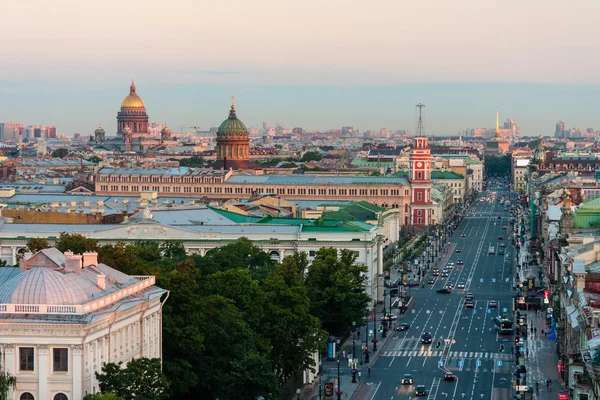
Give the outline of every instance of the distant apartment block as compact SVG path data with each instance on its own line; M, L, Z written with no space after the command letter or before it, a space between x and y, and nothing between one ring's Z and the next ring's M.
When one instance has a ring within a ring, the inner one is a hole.
M53 139L58 137L57 133L58 131L57 126L47 126L39 125L37 126L28 126L23 129L23 138L27 138L29 139L34 138Z
M15 122L7 122L5 123L0 123L0 140L9 141L18 141L19 136L19 132L23 130L25 126L21 123Z

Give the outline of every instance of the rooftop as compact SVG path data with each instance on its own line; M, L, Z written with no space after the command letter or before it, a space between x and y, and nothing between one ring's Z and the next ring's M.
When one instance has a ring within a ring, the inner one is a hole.
M226 170L215 170L198 168L178 167L179 168L161 169L141 169L120 168L116 169L112 168L103 168L98 171L98 174L135 175L164 175L181 176L185 175L196 176L202 175L211 176L224 176L230 171Z
M408 180L404 177L366 176L324 176L302 175L233 175L224 183L231 184L273 185L311 185L336 186L340 185L357 186L371 186L390 185L409 186Z

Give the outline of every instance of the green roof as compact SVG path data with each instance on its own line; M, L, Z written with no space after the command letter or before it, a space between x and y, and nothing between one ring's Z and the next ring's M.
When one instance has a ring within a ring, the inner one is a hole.
M243 123L237 118L234 106L232 105L229 116L219 127L217 132L217 136L237 134L248 134L247 129Z
M341 208L337 211L325 211L322 216L322 219L327 220L359 221L374 220L378 220L378 214L386 210L386 209L365 201L361 201L357 202L353 202L347 206Z
M262 218L248 216L216 208L210 207L210 209L219 214L220 214L231 221L235 223L242 224L251 224L258 223Z
M237 224L254 224L302 226L302 232L369 232L376 226L359 221L335 220L310 219L292 218L276 218L268 216L263 218L250 217L219 209L210 207L214 211L220 214L226 218Z

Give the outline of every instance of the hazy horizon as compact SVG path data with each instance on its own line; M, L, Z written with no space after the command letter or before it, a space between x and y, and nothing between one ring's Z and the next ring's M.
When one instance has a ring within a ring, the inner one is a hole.
M4 22L0 26L3 48L3 64L0 68L0 121L57 125L61 134L91 134L100 121L110 136L115 132L117 111L133 77L152 122L167 122L176 133L180 126L216 127L227 115L230 96L235 95L239 118L248 126L260 126L263 121L314 130L333 129L349 125L364 131L383 128L416 130L415 103L425 103L425 129L427 134L454 134L472 127L494 127L496 106L500 108L500 120L516 119L524 136L551 135L557 120L564 120L567 127L600 129L599 103L600 77L595 71L600 57L600 28L594 18L600 13L600 3L590 0L545 0L483 2L476 0L418 2L405 4L391 0L352 4L338 0L293 3L270 0L208 2L188 0L174 0L169 3L137 0L90 3L71 0L26 0L0 5Z

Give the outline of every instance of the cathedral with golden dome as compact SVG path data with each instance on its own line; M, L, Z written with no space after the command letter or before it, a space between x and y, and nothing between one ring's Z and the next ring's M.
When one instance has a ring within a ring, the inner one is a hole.
M96 130L92 142L107 150L129 152L141 152L156 148L162 145L176 145L178 142L171 140L171 131L165 126L166 131L162 133L160 138L152 137L149 132L148 125L149 119L144 102L141 97L136 93L136 84L132 81L129 90L129 94L122 100L120 109L117 114L117 130L116 137L105 137L104 130L100 127Z

